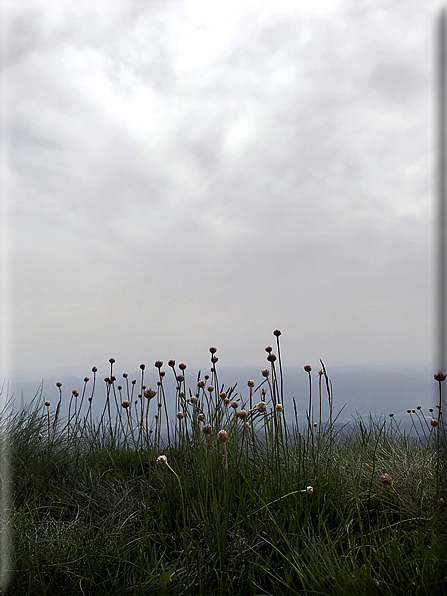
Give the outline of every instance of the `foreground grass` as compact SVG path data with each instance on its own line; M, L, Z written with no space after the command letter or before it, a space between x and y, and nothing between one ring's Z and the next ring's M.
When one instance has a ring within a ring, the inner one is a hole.
M162 448L157 433L145 434L138 444L138 426L127 417L128 442L120 442L105 423L102 428L79 425L83 432L51 432L58 427L40 402L13 416L8 425L10 447L12 552L13 581L8 594L177 595L393 594L444 594L447 590L446 537L446 510L443 504L443 461L440 440L419 444L389 430L378 420L358 421L349 434L335 437L331 426L315 430L312 423L301 435L296 428L287 430L274 403L281 394L282 386L274 387L275 370L272 362L270 403L274 413L253 407L246 419L251 427L243 426L244 419L225 417L225 407L216 399L213 407L200 409L200 400L193 406L216 422L210 436L195 424L194 413L176 423L180 433ZM220 428L228 428L227 441L219 442L214 436ZM264 440L250 431L258 424L265 433ZM382 474L389 474L394 482L380 482Z

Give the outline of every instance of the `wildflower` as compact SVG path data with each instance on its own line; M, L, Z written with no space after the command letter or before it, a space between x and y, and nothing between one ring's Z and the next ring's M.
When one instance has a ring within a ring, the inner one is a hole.
M114 358L110 358L109 361L109 363L113 364L114 362L115 364L115 359Z
M313 494L314 490L312 486L307 486L306 489L303 489L298 492L304 493L304 492L308 494Z
M392 485L393 481L390 475L388 474L384 474L380 476L380 482L384 485Z
M263 369L261 372L262 376L266 378L269 376L270 372L268 369Z
M183 371L187 368L187 365L183 363L180 363L179 365L179 369Z
M92 366L92 372L95 373L96 373L98 369L97 368L95 365L93 368Z
M205 386L205 381L203 380L199 380L197 384L198 387L203 389Z
M163 362L159 360L157 360L154 364L155 367L159 369L163 366Z
M440 382L444 381L446 379L447 375L445 374L440 370L439 369L435 375L434 374L434 379Z
M207 388L210 393L212 393L214 390L214 386L210 385L207 387Z
M268 346L265 349L265 350L267 353L271 353L273 349L272 347Z
M255 409L259 411L260 412L265 412L267 408L266 403L262 401L261 401L256 404Z
M249 388L253 388L255 386L255 382L253 380L249 380L247 381L247 385Z
M127 378L128 376L128 374L126 373L124 373L122 374L123 378Z
M167 464L167 456L165 455L160 455L156 460L157 465L160 467L161 467Z
M276 361L276 355L273 353L269 353L268 357L267 355L267 360L272 363L275 361Z
M131 404L132 403L128 400L126 400L122 402L121 405L124 409L127 409Z
M211 434L212 430L212 426L209 424L204 424L202 428L202 432L206 435L207 435Z
M218 442L225 443L228 439L229 435L228 434L225 430L220 430L216 435L216 439Z
M204 413L200 413L198 416L198 420L201 422L203 422L205 420L205 416Z
M244 409L243 409L238 412L236 412L236 416L240 418L242 420L246 420L246 419L248 416L248 411Z
M150 388L144 391L144 396L149 400L156 396L156 392L154 389Z
M211 357L211 361L213 364L217 363L219 359L217 358L219 357L213 356Z
M50 401L46 400L44 405L47 407L51 406L50 405Z
M231 401L231 407L236 410L237 409L239 404L238 403L237 401L233 401L232 403Z
M430 420L430 423L432 427L437 427L438 425L438 421L434 418Z
M209 351L211 354L215 354L217 351L218 350L214 347L211 347L210 346Z
M184 413L182 412L178 412L177 415L176 415L179 420L182 420L184 417Z
M175 364L175 360L171 359L168 362L168 366L172 368L174 368Z
M177 375L176 378L177 382L181 383L182 382L183 382L185 378L184 375Z
M141 370L145 370L145 364L140 364L140 368Z
M278 329L277 329L273 331L273 335L277 337L279 337L281 335L281 331Z
M229 405L227 404L229 404L231 400L229 398L225 397L223 401L224 401L224 405L227 406Z
M310 365L305 365L304 368L305 372L309 372L308 373L312 371L310 370L312 370Z
M284 408L283 408L282 404L276 404L275 406L275 410L278 412L282 412Z
M62 385L62 383L61 382L57 382L56 385L59 389Z
M192 405L196 405L197 401L197 396L191 396L189 400Z

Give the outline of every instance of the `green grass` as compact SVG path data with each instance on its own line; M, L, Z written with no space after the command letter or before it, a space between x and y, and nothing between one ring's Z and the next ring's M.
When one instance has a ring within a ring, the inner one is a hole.
M312 413L302 433L274 409L284 392L277 362L270 358L270 367L257 386L246 389L250 427L244 430L244 422L220 396L216 362L204 388L193 387L199 398L195 406L186 400L186 382L179 380L169 442L163 444L159 431L162 418L170 422L163 397L163 375L153 400L144 398L144 368L140 382L141 399L132 395L130 410L119 406L127 395L115 385L112 362L102 423L91 421L89 409L75 397L71 421L59 419L57 409L45 406L40 393L28 407L2 418L2 434L7 433L9 444L11 562L12 582L3 590L10 595L223 595L302 595L444 594L447 590L446 533L446 509L438 499L445 498L442 417L438 410L438 426L429 428L433 436L429 443L411 441L388 422L358 419L349 434L336 435L333 423L330 383L324 367L319 375L317 407L321 402L321 390L326 388L331 411L328 423L313 427ZM213 428L211 435L203 434L200 412ZM219 443L214 436L222 428L229 433L227 443ZM265 388L266 413L255 410ZM380 475L387 473L393 478L392 486L380 483ZM159 455L166 454L168 465L156 465ZM185 413L180 424L175 412ZM260 431L265 431L266 440L261 442ZM312 405L312 390L306 398Z

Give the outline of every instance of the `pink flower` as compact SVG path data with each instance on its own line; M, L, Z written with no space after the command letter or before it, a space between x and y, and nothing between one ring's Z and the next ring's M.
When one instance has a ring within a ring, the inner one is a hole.
M385 485L392 485L393 481L390 475L388 474L382 474L380 478L380 482Z

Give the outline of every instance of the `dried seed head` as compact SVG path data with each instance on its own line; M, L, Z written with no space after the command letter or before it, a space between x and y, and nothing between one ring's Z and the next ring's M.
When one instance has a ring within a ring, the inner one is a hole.
M248 380L247 382L247 386L251 388L253 388L255 386L255 382L252 380Z
M233 401L232 403L231 401L231 407L236 410L237 409L239 404L238 403L237 401Z
M445 380L447 375L445 374L440 370L439 369L435 375L434 374L434 379L437 381L441 382Z
M121 406L125 409L129 408L131 404L129 400L126 400L121 403Z
M84 377L84 381L86 384L89 380L89 378L88 377Z
M210 393L212 393L214 390L214 386L210 385L207 387L207 388Z
M165 375L166 374L165 371L161 371L160 370L159 375L162 379Z
M98 369L97 368L95 365L93 368L92 366L92 372L95 373L96 373Z
M197 384L198 387L203 389L205 386L205 381L203 380L199 380Z
M380 482L384 485L392 485L393 481L390 475L388 474L384 474L380 476Z
M57 382L56 385L59 389L62 385L62 383L61 382Z
M214 364L218 362L218 357L214 356L211 357L211 362Z
M187 365L183 363L180 363L179 365L179 369L183 371L187 368Z
M197 397L195 396L191 396L190 400L189 400L192 405L196 405L197 401Z
M184 375L177 375L176 378L177 382L181 383L182 382L183 382L185 378Z
M114 362L115 364L115 359L114 358L110 358L109 361L109 363L113 364Z
M140 368L141 370L145 370L145 364L140 364Z
M182 420L184 417L184 413L180 411L181 412L176 413L178 414L176 415L179 420Z
M202 432L207 435L211 434L212 430L212 426L208 424L204 424L202 428Z
M272 362L276 361L276 355L273 353L269 353L269 356L268 354L267 359L268 361L274 363Z
M168 366L172 368L175 366L175 360L171 359L168 362Z
M227 393L225 392L221 392L220 394L220 398L223 399L225 399L227 397Z
M126 373L124 373L122 374L123 378L127 378L128 376L128 374Z
M262 376L266 378L269 377L270 371L267 369L263 369L261 372Z
M144 396L149 400L156 396L156 392L157 393L154 389L150 388L149 388L144 391Z
M310 365L305 365L304 368L305 372L309 372L308 373L312 371L310 370L312 370Z
M223 399L225 405L228 406L228 404L229 404L231 400L229 398L225 397L224 400Z
M163 362L161 360L157 360L154 364L155 367L159 369L163 366Z
M266 352L268 353L272 352L273 348L271 346L267 346L265 349Z
M281 331L278 329L277 329L273 331L273 335L277 337L279 337L281 335Z
M225 430L221 430L217 433L216 438L216 439L218 442L225 443L228 439L229 435L228 434Z
M167 459L166 455L160 455L156 460L156 464L160 467L161 467L167 464Z
M261 412L265 412L267 408L266 403L262 401L260 401L256 404L255 409Z
M438 421L435 419L431 419L430 423L432 427L437 427L438 425Z
M211 354L215 354L217 351L218 350L214 347L211 347L210 346L209 351Z

